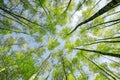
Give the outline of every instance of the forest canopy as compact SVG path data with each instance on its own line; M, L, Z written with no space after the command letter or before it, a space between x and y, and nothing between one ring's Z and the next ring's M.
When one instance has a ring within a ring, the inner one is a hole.
M0 0L0 80L120 80L120 0Z

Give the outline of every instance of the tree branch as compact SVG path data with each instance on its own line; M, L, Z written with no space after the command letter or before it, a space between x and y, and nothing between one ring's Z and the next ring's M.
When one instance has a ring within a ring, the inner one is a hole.
M120 0L113 0L110 2L97 12L92 16L84 21L80 23L69 33L68 34L68 35L72 33L80 26L82 26L82 25L87 23L93 20L99 16L100 16L106 12L118 6L119 4L120 6L119 2L120 4Z
M115 58L120 58L120 54L113 53L109 53L100 51L95 50L83 49L79 48L75 48L73 49L80 50L90 52L92 52L104 55L108 56L117 57Z

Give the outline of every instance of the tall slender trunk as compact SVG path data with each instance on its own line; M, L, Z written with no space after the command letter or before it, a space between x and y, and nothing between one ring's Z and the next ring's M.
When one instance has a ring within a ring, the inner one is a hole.
M99 16L112 9L118 6L119 4L120 6L120 0L113 0L110 2L102 8L96 13L92 16L84 21L78 24L69 34L73 33L76 29L80 26L93 20Z

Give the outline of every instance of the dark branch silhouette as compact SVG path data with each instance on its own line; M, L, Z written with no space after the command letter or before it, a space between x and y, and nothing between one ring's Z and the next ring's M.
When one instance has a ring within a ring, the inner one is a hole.
M92 52L104 55L109 56L120 58L120 54L113 53L109 53L100 51L95 50L83 49L79 48L75 48L73 49L80 50L90 52Z
M23 19L31 23L39 26L42 27L42 25L36 23L31 21L28 19L19 15L15 14L8 10L0 6L0 9L12 16L15 17L15 16L19 18Z
M96 44L101 43L120 43L120 40L115 40L117 41L97 41L92 43L86 44L84 46Z
M103 18L105 18L109 16L114 15L120 13L120 11L117 11L115 12L104 16Z
M63 13L65 13L68 9L72 1L73 0L69 0L67 7Z
M88 28L86 29L90 29L101 25L109 23L116 22L120 21L120 19L117 19L113 20L101 23L98 24Z
M113 39L120 38L120 36L116 36L114 37L110 37L102 39L97 39L100 40L106 40Z
M80 1L77 6L77 7L71 16L72 17L76 12L77 11L79 10L86 1L87 0L83 0L82 4Z
M116 25L120 23L120 21L117 21L109 25L105 26L99 29L101 29L109 27L113 27L111 26Z
M104 72L115 80L119 80L118 79L115 74L112 74L114 73L109 71L105 68L102 68L104 67L100 65L93 61L89 58L84 55L81 55L84 57L89 61L92 63L102 71Z
M119 2L120 4L120 0L113 0L110 2L96 13L92 16L84 21L78 24L69 34L73 33L76 29L80 26L93 20L106 12L118 6L119 4L120 6Z

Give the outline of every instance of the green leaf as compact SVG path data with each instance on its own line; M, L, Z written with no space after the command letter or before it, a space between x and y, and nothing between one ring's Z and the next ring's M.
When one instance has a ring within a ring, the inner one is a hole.
M4 5L4 0L0 0L0 5Z
M1 70L0 68L0 72L4 71L5 69L6 68L2 68Z
M77 65L79 62L79 61L78 57L74 57L72 60L73 65Z
M89 9L83 11L82 14L83 18L86 19L91 16L94 12L95 11L91 10L91 8L87 8Z
M75 44L69 41L67 41L65 45L65 48L69 49L68 50L68 52L71 52L75 46Z
M83 73L82 73L78 76L78 80L88 80L87 77L87 75Z
M60 31L60 34L59 34L62 39L69 39L71 37L71 35L67 35L71 29L69 27L64 28ZM66 35L67 35L67 36Z
M75 80L74 76L72 74L68 74L67 78L68 76L68 80Z
M94 26L96 24L103 23L104 22L104 18L101 17L97 17L93 22Z
M99 74L98 73L94 79L95 80L109 80L104 76Z
M94 2L92 0L88 0L85 2L87 6L89 6L93 5Z
M51 38L50 37L47 45L49 50L53 50L54 49L58 46L60 45L60 44L56 38L55 40Z

